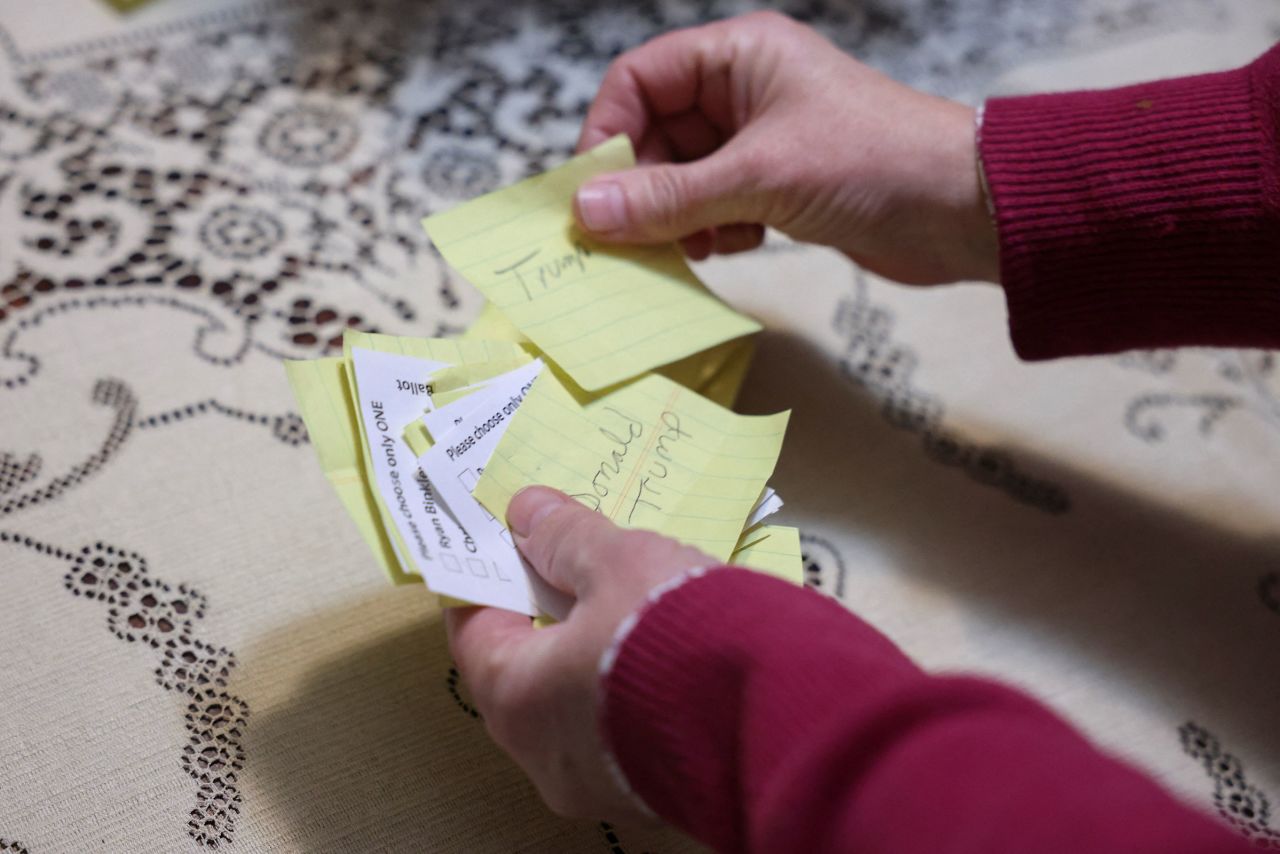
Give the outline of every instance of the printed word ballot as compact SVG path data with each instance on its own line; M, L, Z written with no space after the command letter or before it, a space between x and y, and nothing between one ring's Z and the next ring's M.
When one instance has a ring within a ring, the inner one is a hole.
M564 597L555 591L543 592L541 579L531 579L509 542L472 537L417 464L416 456L402 440L403 426L432 408L430 375L450 364L443 359L469 360L469 364L530 359L506 342L462 342L451 339L412 339L348 332L345 343L346 358L288 363L288 374L324 470L382 566L397 584L420 578L435 592L466 602L492 605L533 615L564 613Z
M449 531L430 484L423 478L415 476L416 467L408 466L407 448L391 426L412 419L421 409L429 387L424 379L446 363L411 356L353 347L349 351L349 369L355 394L357 418L361 427L362 449L377 486L378 506L384 524L392 528L392 543L403 564L427 578L429 583L440 552L447 551L457 530Z
M633 247L596 243L575 228L571 202L579 185L593 176L635 165L629 140L621 135L551 171L423 220L423 226L446 261L480 290L499 311L549 359L586 391L597 391L711 347L759 331L759 324L726 306L700 283L674 245Z
M479 504L471 493L543 366L540 360L504 375L447 408L466 411L461 417L444 424L444 431L433 431L434 444L418 458L418 464L463 528L469 532L484 553L492 558L500 580L509 582L514 578L527 579L529 600L536 606L536 613L563 619L572 603L565 595L548 585L535 573L529 572L520 559L512 538L502 518L496 517ZM495 604L472 596L471 600Z

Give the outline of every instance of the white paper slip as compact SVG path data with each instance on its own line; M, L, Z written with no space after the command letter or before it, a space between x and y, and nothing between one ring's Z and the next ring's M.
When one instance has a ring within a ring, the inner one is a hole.
M519 389L533 381L542 367L541 360L534 360L516 369L487 381L471 394L422 414L421 419L433 440L437 441L458 426L471 412L486 404L487 399L495 395L502 398L509 397L513 389Z
M352 347L351 358L356 380L357 402L369 445L374 484L408 554L395 549L402 562L423 576L428 587L435 592L478 604L495 605L535 616L527 597L511 596L508 584L501 582L497 560L479 547L437 498L436 489L420 468L402 437L403 427L421 414L427 394L426 377L446 364L418 358Z
M510 421L542 368L542 361L536 361L495 379L487 389L472 396L480 399L453 429L437 437L437 442L417 460L446 505L483 552L493 558L498 578L508 586L508 595L525 597L526 607L531 606L558 619L565 618L572 603L569 597L548 585L523 563L505 526L474 499L471 493Z
M358 408L367 443L374 482L386 513L398 533L408 555L396 549L401 561L422 575L423 565L433 559L429 524L424 517L421 486L413 480L414 468L400 452L402 442L394 432L394 425L407 414L411 417L421 411L427 387L424 381L431 373L447 365L441 362L353 347L351 353Z
M745 524L744 529L755 526L769 516L779 511L785 503L772 487L766 486L761 498L750 514Z

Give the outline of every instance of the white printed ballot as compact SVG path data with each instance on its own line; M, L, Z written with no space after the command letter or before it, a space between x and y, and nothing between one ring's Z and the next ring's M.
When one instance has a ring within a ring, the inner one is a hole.
M485 591L488 596L500 589L505 599L517 600L524 596L525 608L512 608L527 613L546 613L560 620L567 614L571 600L526 569L504 524L481 506L471 493L512 418L543 366L540 359L493 380L482 390L449 406L453 409L466 402L474 405L445 433L432 434L436 443L418 459L418 464L452 514L491 562L493 572ZM481 601L472 596L467 596L472 601Z
M423 413L421 420L435 442L462 423L463 419L476 408L484 406L487 398L495 394L501 396L508 394L512 385L518 388L536 377L544 364L539 360L533 360L510 372L459 390L476 389L467 395Z
M468 414L482 402L486 389L481 389L470 395L422 413L421 421L434 441L446 434L461 423L464 418Z
M511 546L491 539L481 544L445 503L436 485L421 471L402 435L403 426L421 415L429 405L429 375L448 364L410 356L351 347L351 359L359 416L368 445L369 460L384 516L394 526L399 538L392 538L393 549L409 571L419 573L432 591L459 599L519 611L533 616L542 613L530 594L527 574Z
M394 525L401 542L393 544L401 561L410 564L405 568L427 577L424 567L434 564L435 553L430 543L435 539L431 517L440 517L429 485L416 477L412 457L399 435L398 427L420 414L428 398L426 380L433 371L446 367L447 363L353 347L351 362L358 401L358 413L384 520Z

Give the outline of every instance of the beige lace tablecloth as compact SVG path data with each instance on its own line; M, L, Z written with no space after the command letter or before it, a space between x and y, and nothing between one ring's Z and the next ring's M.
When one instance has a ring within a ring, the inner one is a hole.
M669 27L749 8L748 0L231 3L161 0L126 18L91 0L0 4L0 851L528 851L671 852L694 848L674 832L561 820L547 813L516 769L489 744L447 655L438 613L425 590L388 587L318 471L278 360L327 353L345 326L422 334L454 333L479 309L475 294L445 271L416 224L419 217L553 164L565 155L609 56ZM869 618L927 665L989 673L1027 688L1111 748L1260 840L1280 844L1269 804L1280 798L1280 369L1271 353L1213 351L1156 352L1024 366L1010 353L1001 294L987 285L912 291L866 277L834 254L773 241L762 253L702 268L715 288L769 322L742 405L753 412L793 407L793 427L774 483L788 502L782 517L803 530L809 582ZM796 0L781 7L807 16L847 48L913 84L973 101L988 92L1078 86L1242 63L1280 35L1280 10L1265 1L894 0L886 4Z

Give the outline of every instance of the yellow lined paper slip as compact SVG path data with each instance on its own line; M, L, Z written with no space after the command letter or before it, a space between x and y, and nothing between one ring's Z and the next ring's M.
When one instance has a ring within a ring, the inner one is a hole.
M468 396L478 391L482 391L484 386L477 388L459 388L440 391L434 398L438 407L443 407L459 401Z
M371 333L347 329L343 335L344 359L349 362L351 348L355 347L434 361L446 362L453 366L476 362L516 362L525 356L523 350L513 342L489 339L445 338L424 338Z
M428 451L434 443L429 431L420 419L409 423L403 430L402 439L416 457L420 457Z
M422 224L445 260L485 295L502 314L583 389L594 392L725 342L760 330L759 324L727 307L694 276L676 245L630 246L598 243L575 228L571 202L578 186L591 177L635 165L629 140L621 135L551 171L474 200L452 210L426 219Z
M802 586L804 582L802 555L798 529L793 527L770 525L759 525L744 533L729 559L730 564L760 571Z
M529 363L533 357L522 351L517 355L507 358L481 362L459 364L441 370L432 375L432 390L433 398L438 395L461 390L470 386L478 386ZM445 405L437 401L436 406ZM481 339L463 339L467 340L483 340Z
M366 476L356 411L352 403L344 359L335 357L302 361L285 361L286 374L323 471L365 541L373 552L379 565L396 585L422 580L403 570L381 520L377 501Z
M748 371L755 348L755 337L749 336L728 341L658 368L656 372L692 389L726 408L732 407ZM467 339L491 339L519 343L535 356L546 356L508 320L492 303L486 302L477 318L461 337Z
M482 339L501 340L524 344L531 343L491 302L485 301L480 312L472 323L459 337L466 339Z
M504 519L509 500L522 487L539 483L556 487L623 526L651 529L698 547L719 560L727 560L737 546L744 524L774 468L790 413L761 416L740 416L661 376L651 374L582 405L546 370L528 393L472 493L493 515Z
M727 408L732 407L744 381L755 350L754 336L731 341L661 368L657 372L696 391L705 397Z

